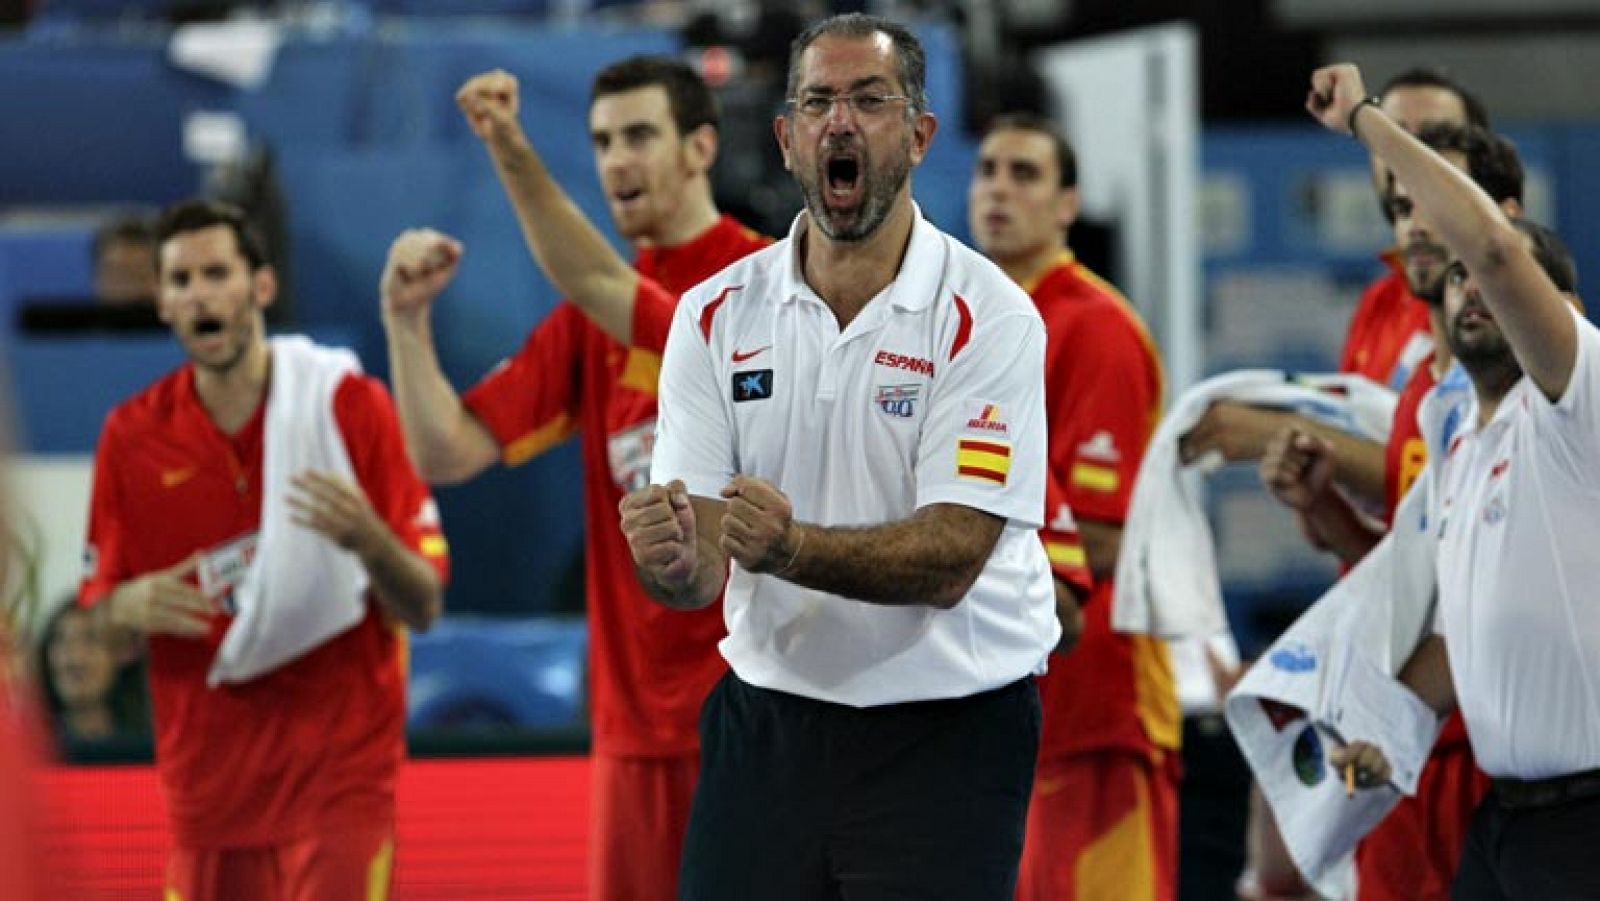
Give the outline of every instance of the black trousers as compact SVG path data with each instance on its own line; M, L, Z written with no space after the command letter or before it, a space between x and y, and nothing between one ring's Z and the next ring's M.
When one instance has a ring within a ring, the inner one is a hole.
M1590 901L1600 898L1600 795L1546 806L1511 808L1504 805L1496 789L1491 788L1473 817L1452 891L1454 901Z
M680 884L680 901L939 901L1009 901L1013 897L1039 737L1041 707L1032 678L972 697L858 709L754 687L728 673L708 697L701 716L701 772L686 837Z

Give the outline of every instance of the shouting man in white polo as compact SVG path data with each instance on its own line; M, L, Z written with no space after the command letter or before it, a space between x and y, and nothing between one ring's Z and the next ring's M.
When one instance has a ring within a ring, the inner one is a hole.
M624 499L622 525L647 588L671 607L698 608L725 589L729 636L720 646L732 669L708 699L702 717L702 773L691 817L680 884L683 899L802 899L863 896L1002 900L1012 897L1038 738L1039 708L1033 681L1058 637L1051 572L1036 530L1044 512L1046 433L1043 400L1044 328L1028 297L995 266L926 222L910 197L909 172L925 155L936 128L924 95L924 57L916 38L895 22L849 14L815 24L794 42L789 73L789 112L776 121L777 139L807 201L788 238L726 269L683 297L666 346L652 486Z

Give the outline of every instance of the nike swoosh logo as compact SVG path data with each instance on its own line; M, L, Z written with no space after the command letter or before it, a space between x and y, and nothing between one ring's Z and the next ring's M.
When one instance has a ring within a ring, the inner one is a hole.
M163 487L170 488L175 487L190 479L196 472L195 467L190 466L163 471L161 477Z
M734 351L732 355L732 361L735 363L742 363L762 353L771 348L770 344L751 351L745 352Z

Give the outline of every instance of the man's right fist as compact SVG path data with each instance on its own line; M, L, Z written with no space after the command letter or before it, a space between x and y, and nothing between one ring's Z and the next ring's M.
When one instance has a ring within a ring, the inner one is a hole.
M496 69L470 78L457 92L456 101L474 134L481 140L487 141L498 136L515 133L520 127L517 119L519 107L519 83L515 76L501 69Z
M686 587L692 579L697 562L697 537L695 515L683 482L675 480L666 486L650 485L626 495L619 504L622 531L627 539L636 565L664 585L676 588Z
M464 250L462 244L449 236L431 229L410 229L401 233L391 245L380 283L381 300L384 314L415 314L425 311L434 299L454 277Z

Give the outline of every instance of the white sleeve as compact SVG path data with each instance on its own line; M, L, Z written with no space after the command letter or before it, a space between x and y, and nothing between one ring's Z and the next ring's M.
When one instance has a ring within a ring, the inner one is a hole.
M1600 473L1596 463L1600 461L1600 330L1573 309L1576 328L1576 345L1574 365L1568 384L1563 394L1552 403L1537 387L1527 392L1535 417L1568 448L1572 471L1588 475L1585 481L1593 481Z
M734 474L734 436L722 386L706 339L694 314L702 306L686 297L677 307L665 348L659 383L659 405L651 469L651 483L662 484L681 478L690 494L715 499Z
M1048 435L1044 399L1044 327L1035 315L1006 315L975 329L971 340L933 383L930 406L919 442L916 470L917 508L937 503L955 503L1005 517L1021 527L1035 529L1043 525Z

